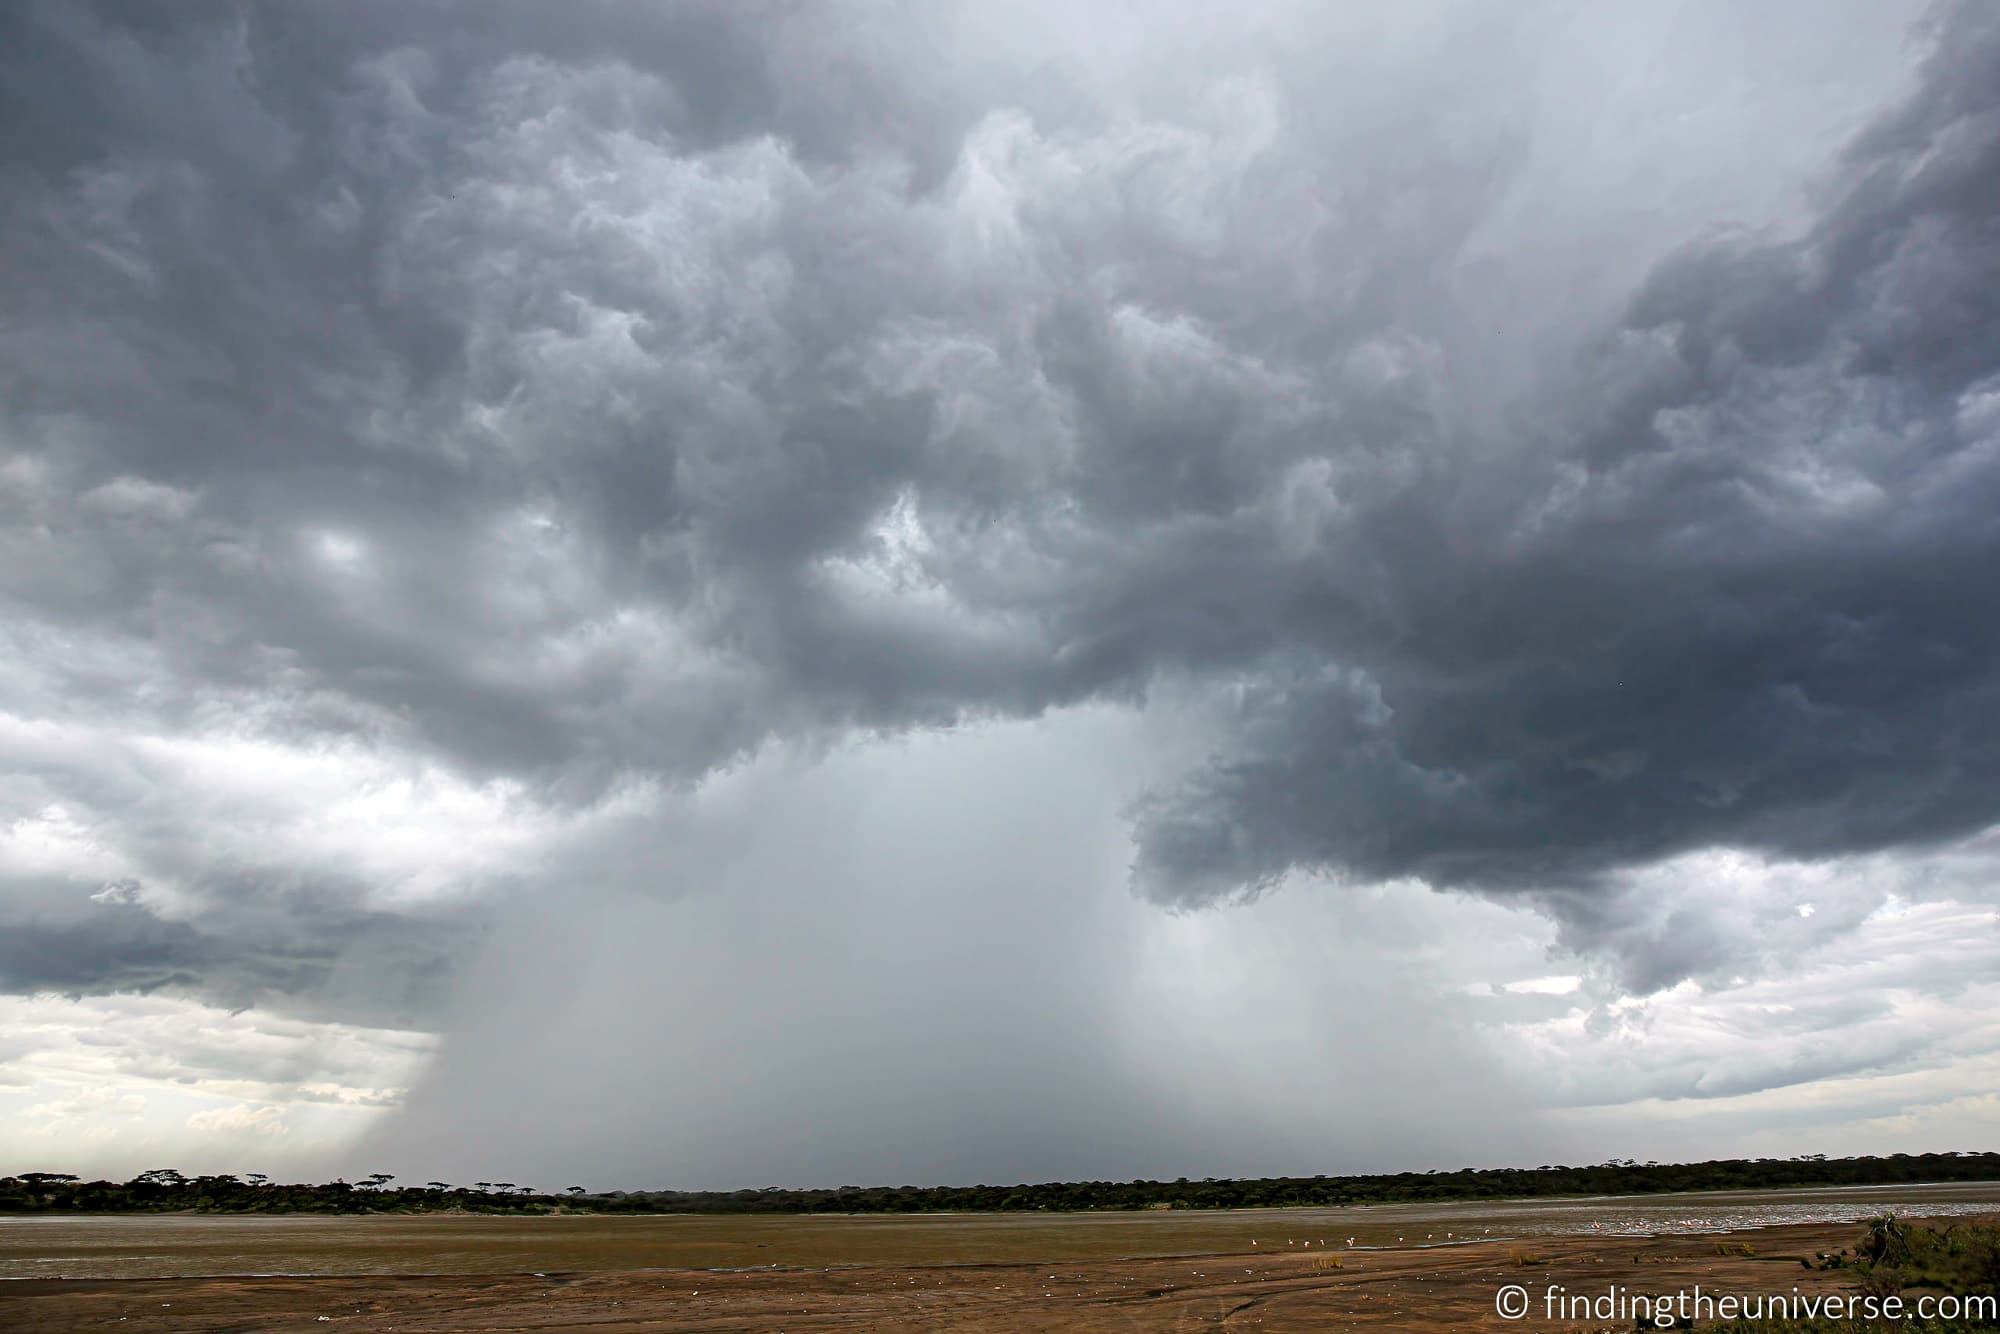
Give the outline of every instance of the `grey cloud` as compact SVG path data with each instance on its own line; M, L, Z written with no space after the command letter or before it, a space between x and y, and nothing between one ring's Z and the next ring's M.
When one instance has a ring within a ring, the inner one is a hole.
M140 730L243 728L307 747L351 743L520 786L548 808L587 809L632 780L681 791L771 742L819 741L1192 691L1225 726L1215 759L1138 803L1139 885L1163 903L1209 903L1301 868L1491 889L1584 889L1672 853L1724 843L1803 857L1946 840L1992 817L1992 621L1964 572L1989 564L1993 361L1993 24L1977 9L1946 12L1913 96L1857 138L1802 237L1702 241L1652 269L1607 337L1600 308L1560 309L1519 340L1497 324L1518 284L1568 280L1563 258L1483 254L1537 170L1533 90L1551 28L1479 20L1437 41L1385 33L1386 69L1364 70L1339 16L1272 11L1238 27L1193 9L1164 16L1123 69L1092 30L1048 25L1073 49L1027 53L976 7L891 22L839 9L520 5L472 10L365 5L233 10L30 7L10 16L5 229L5 602L25 646L3 706L35 720L119 719ZM76 976L235 987L207 940L265 940L257 879L200 872L155 806L77 765L43 764L40 781L206 885L205 923L109 925ZM283 897L277 939L375 941L352 884L323 902ZM241 945L268 977L324 972L320 947ZM1644 271L1663 240L1593 243L1590 274Z
M1205 897L1300 864L1500 888L1581 884L1689 848L1726 844L1803 858L1953 839L1991 822L1996 794L1994 622L1973 573L1993 565L1993 422L1983 412L2000 359L1993 219L2000 153L1993 117L2000 34L1982 10L1951 15L1912 102L1855 141L1824 217L1796 242L1703 242L1657 268L1579 390L1604 402L1573 435L1426 476L1331 542L1295 624L1344 669L1294 661L1252 692L1238 737L1209 769L1158 795L1142 812L1145 869L1168 897Z
M1907 1076L1913 1088L1934 1083L1937 1072L1959 1062L1989 1063L2000 1048L2000 1034L1986 1018L2000 971L1976 937L1991 930L1992 912L1955 906L1870 920L1857 930L1800 947L1759 977L1711 980L1702 988L1679 991L1672 1000L1635 1005L1627 1000L1590 1009L1580 1032L1565 1032L1564 1041L1581 1042L1589 1053L1563 1076L1559 1100L1572 1105L1617 1105L1642 1100L1727 1100L1829 1080L1861 1081L1835 1097L1848 1098L1867 1081L1878 1081L1871 1096L1903 1096L1890 1077Z
M190 921L167 919L133 901L77 901L72 887L61 883L17 884L0 914L0 990L77 996L116 992L189 991L233 1009L271 1004L305 1016L402 1027L427 1022L440 1010L453 961L479 948L484 925L461 914L414 915L356 908L353 895L319 896L270 892L268 886L210 886L229 911Z

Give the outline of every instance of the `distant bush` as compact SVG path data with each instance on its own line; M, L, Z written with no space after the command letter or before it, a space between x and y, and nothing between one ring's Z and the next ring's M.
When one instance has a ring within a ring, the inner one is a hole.
M1370 1203L1468 1201L1587 1195L1638 1195L1688 1191L1989 1181L2000 1180L2000 1153L1942 1153L1851 1158L1736 1159L1687 1164L1612 1162L1591 1166L1553 1166L1345 1176L953 1186L580 1193L573 1187L554 1195L511 1183L395 1187L384 1173L358 1183L280 1184L252 1175L189 1176L159 1168L122 1183L80 1180L63 1174L27 1173L0 1179L0 1212L415 1212L445 1210L502 1213L892 1213L942 1211L1051 1211L1195 1208L1321 1207Z

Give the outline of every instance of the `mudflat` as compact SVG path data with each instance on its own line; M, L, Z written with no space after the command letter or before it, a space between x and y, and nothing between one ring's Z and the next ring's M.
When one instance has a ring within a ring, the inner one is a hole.
M51 1331L115 1328L125 1331L335 1329L415 1331L587 1330L1102 1330L1391 1328L1416 1331L1479 1328L1596 1329L1605 1321L1544 1319L1541 1294L1551 1285L1588 1297L1618 1289L1652 1294L1700 1288L1712 1294L1831 1293L1845 1289L1852 1274L1806 1267L1801 1261L1856 1243L1862 1230L1853 1222L1812 1222L1731 1232L1643 1237L1593 1235L1347 1250L1277 1244L1244 1252L1049 1263L868 1264L719 1271L679 1269L501 1274L73 1280L34 1279L0 1283L0 1328ZM1496 1311L1496 1295L1507 1285L1521 1285L1531 1306L1526 1320L1506 1321Z
M0 1215L0 1278L180 1278L246 1276L486 1275L662 1269L833 1268L843 1266L929 1266L1020 1262L1028 1265L1249 1252L1291 1247L1316 1251L1578 1235L1706 1233L1785 1224L1860 1220L1883 1213L1941 1216L2000 1211L2000 1182L1772 1191L1741 1191L1504 1201L1457 1201L1301 1209L830 1215L292 1215L224 1214Z

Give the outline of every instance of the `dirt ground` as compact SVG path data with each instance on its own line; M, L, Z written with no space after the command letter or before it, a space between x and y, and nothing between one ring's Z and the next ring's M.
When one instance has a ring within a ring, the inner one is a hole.
M1740 1294L1840 1290L1842 1274L1805 1268L1799 1260L1855 1244L1862 1229L1845 1223L1780 1226L1724 1235L1629 1238L1592 1237L1332 1253L1317 1250L1039 1265L853 1266L728 1272L678 1270L445 1277L24 1280L0 1284L0 1329L50 1331L116 1328L125 1331L341 1329L420 1331L587 1330L936 1330L1079 1331L1378 1328L1404 1330L1633 1328L1632 1320L1554 1322L1542 1318L1542 1293L1550 1283L1592 1297L1615 1286L1650 1293L1694 1288ZM1509 1283L1527 1288L1529 1317L1510 1323L1495 1315L1496 1292Z

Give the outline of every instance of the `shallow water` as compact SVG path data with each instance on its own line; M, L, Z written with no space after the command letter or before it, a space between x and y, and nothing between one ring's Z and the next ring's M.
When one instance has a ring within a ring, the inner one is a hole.
M467 1216L0 1216L0 1278L168 1277L261 1274L470 1274L544 1271L1055 1261L1311 1247L1445 1245L1471 1240L1560 1235L1633 1235L1730 1230L1785 1223L1858 1221L1884 1212L1935 1217L2000 1211L2000 1183L1987 1183L1523 1201L1355 1206L1335 1209L999 1214L612 1217L583 1215L531 1218Z

